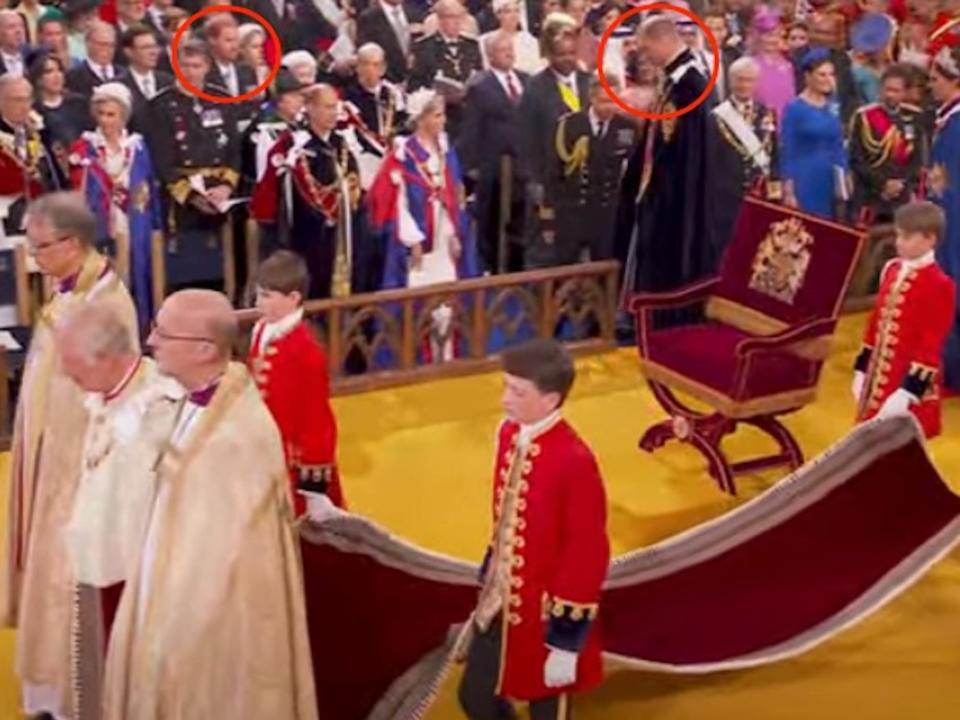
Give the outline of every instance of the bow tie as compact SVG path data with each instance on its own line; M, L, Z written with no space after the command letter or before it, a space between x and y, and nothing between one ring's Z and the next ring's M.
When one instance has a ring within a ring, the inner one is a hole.
M190 402L200 407L206 407L210 402L218 388L219 383L217 382L204 388L192 392L188 394L187 399Z

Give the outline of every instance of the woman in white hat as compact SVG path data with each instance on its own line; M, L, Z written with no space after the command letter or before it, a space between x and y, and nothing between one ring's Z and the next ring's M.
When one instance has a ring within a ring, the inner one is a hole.
M432 90L422 89L407 97L408 116L414 128L413 136L397 140L394 150L384 163L370 190L371 215L375 226L385 231L387 236L384 288L418 287L449 282L478 275L478 260L474 235L466 208L462 170L457 154L445 132L446 119L444 98ZM456 326L452 306L445 303L433 310L433 331L431 335L428 362L448 360L457 355L457 339L451 329Z
M69 154L71 185L85 194L88 204L97 216L101 248L114 257L117 271L128 284L136 302L140 327L148 327L153 315L153 279L151 265L152 238L162 227L158 183L146 144L141 135L127 131L132 105L131 93L125 85L111 81L95 88L91 100L91 109L96 125L96 129L84 133L71 147Z
M238 33L240 57L242 61L254 68L258 84L262 84L270 72L270 68L265 59L264 47L266 39L266 30L258 23L247 23L240 25ZM264 97L265 93L260 94L259 99Z

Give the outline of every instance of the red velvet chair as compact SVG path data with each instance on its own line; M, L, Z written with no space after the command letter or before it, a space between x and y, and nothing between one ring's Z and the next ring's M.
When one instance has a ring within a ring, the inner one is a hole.
M796 411L815 399L818 381L843 300L864 243L863 233L845 226L749 197L743 204L732 239L725 252L718 276L668 294L635 294L628 305L635 316L641 368L657 400L671 417L649 428L640 440L640 447L650 453L672 438L693 445L708 459L710 473L723 491L736 495L735 475L785 464L797 469L804 461L800 447L778 416ZM753 426L775 439L780 449L774 454L732 463L721 449L722 439L742 424ZM676 316L684 308L701 319L689 324L668 326L656 318L666 310ZM676 390L709 406L713 412L700 412L677 398Z

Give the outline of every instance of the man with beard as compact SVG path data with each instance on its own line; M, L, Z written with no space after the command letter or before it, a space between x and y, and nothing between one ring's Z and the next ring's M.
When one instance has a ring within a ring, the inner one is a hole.
M903 102L911 79L910 71L900 64L887 68L882 77L882 102L869 104L859 109L852 119L850 131L850 159L855 181L853 197L855 211L876 221L890 222L897 207L907 202L917 189L922 161L923 140L919 120L921 109Z
M335 130L339 113L339 102L336 90L329 85L317 84L306 92L306 127L285 132L270 152L266 173L256 188L251 203L251 214L259 222L274 226L287 245L305 258L311 279L309 298L343 297L350 294L353 218L359 199L360 187L357 164L345 141Z
M661 292L673 290L698 280L714 271L722 248L713 213L714 149L717 134L708 103L704 102L681 116L648 122L633 162L639 172L627 173L638 182L625 184L626 201L636 204L630 249L624 280L625 292ZM645 20L639 31L639 39L649 60L663 71L663 84L654 113L663 114L682 110L698 100L707 86L708 80L698 68L697 62L678 34L673 18L668 15L657 15Z

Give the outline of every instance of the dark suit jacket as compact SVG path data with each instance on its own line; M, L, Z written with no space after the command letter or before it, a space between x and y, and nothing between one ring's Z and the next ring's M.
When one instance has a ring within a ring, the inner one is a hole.
M132 73L128 73L122 82L130 89L133 103L129 126L131 130L145 134L149 117L149 99L144 97ZM157 93L174 84L174 77L170 74L162 71L154 70L155 92Z
M458 49L455 61L447 52L447 43L438 32L427 36L416 42L412 51L412 60L409 78L409 87L412 91L422 87L432 87L435 77L442 71L445 77L466 83L473 73L482 69L482 60L479 44L476 39L461 35L455 44Z
M406 80L409 70L409 62L391 25L378 2L360 14L357 23L357 47L369 42L377 43L384 51L387 67L386 76L391 82L400 83ZM409 24L423 22L424 14L415 6L404 3L404 11ZM415 39L411 38L411 47Z
M543 185L547 166L554 154L555 129L557 121L561 116L571 112L571 108L565 103L558 88L558 79L553 70L548 67L532 78L522 100L520 108L523 144L527 151L530 179ZM576 77L581 110L586 109L589 103L590 74L578 71Z
M317 41L323 38L332 39L336 37L338 31L320 12L311 0L285 0L283 16L279 15L272 0L247 0L246 7L262 16L277 32L283 46L284 53L296 50L307 50L315 53L317 46ZM242 21L253 21L252 17Z
M94 88L106 82L93 72L88 62L84 62L69 70L66 75L66 86L71 90L89 99L92 95ZM118 81L122 82L126 75L126 70L114 64L113 69L112 81Z
M238 96L256 88L260 84L254 68L243 63L235 62L238 84ZM256 111L261 100L256 98L252 98L241 103L237 103L235 109L239 118L250 119ZM205 83L224 88L229 90L226 81L214 60L205 79Z
M23 58L23 65L24 75L26 75L28 64L28 59L33 50L30 46L24 46L20 52L21 58ZM2 55L0 55L0 75L6 74L7 69L4 61Z
M115 24L117 36L117 47L114 59L114 63L119 66L127 67L129 63L123 47L123 34L126 29L121 28L119 19ZM162 47L167 44L167 36L163 29L157 26L151 14L147 13L141 22L144 26L153 31L158 43Z
M481 178L496 177L499 172L499 163L502 156L507 155L514 158L515 175L522 178L526 172L520 162L525 154L521 150L521 125L520 102L513 102L492 70L487 70L478 75L469 83L465 103L464 120L458 144L461 159L465 170L478 172ZM516 72L523 93L529 88L530 78L526 74Z

